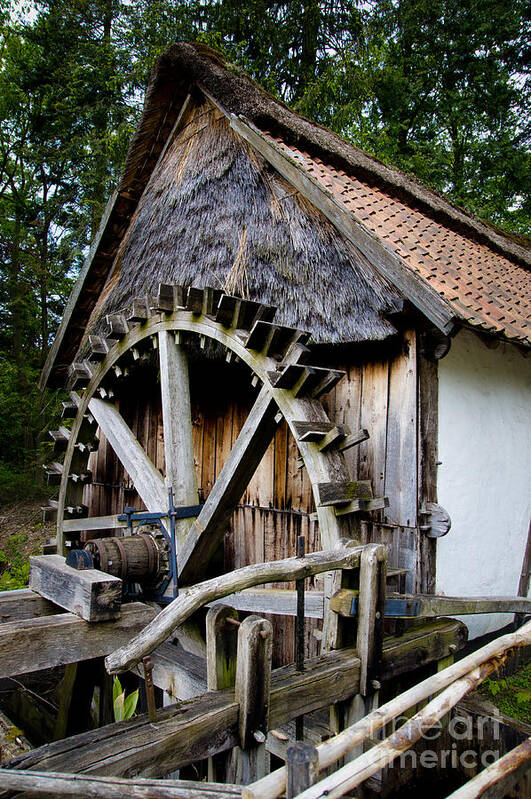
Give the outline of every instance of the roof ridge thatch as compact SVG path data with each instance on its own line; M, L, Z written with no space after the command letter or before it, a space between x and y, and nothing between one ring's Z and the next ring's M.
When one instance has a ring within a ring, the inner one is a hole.
M527 266L531 266L531 242L526 236L506 232L453 204L448 198L423 184L415 178L363 151L323 126L307 119L270 94L237 66L229 62L222 54L203 44L178 42L170 46L156 61L147 92L143 116L131 144L120 190L128 191L131 181L138 181L139 160L146 162L145 136L153 136L156 117L162 122L167 120L168 99L173 94L173 100L181 103L193 84L203 86L229 113L247 119L262 130L267 130L315 156L332 166L386 188L391 193L406 202L422 208L428 215L470 237L477 239Z

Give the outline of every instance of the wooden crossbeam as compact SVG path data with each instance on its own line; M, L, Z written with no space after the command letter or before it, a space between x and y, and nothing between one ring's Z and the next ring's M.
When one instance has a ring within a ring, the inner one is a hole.
M88 405L90 410L114 451L132 480L139 495L149 512L161 512L168 507L168 498L163 479L160 473L152 463L123 418L116 407L110 403L93 397Z
M390 593L386 596L385 605L385 613L386 617L407 618L432 618L441 616L468 615L492 613L531 613L531 598L503 596L458 597L431 595L401 594ZM342 616L355 616L358 612L358 592L347 589L340 589L331 599L330 605L333 611Z
M186 584L192 582L203 573L205 564L212 555L225 531L231 514L263 456L275 432L277 425L275 418L278 409L275 402L264 387L259 394L215 483L199 515L192 523L179 555L179 572L181 580Z
M238 745L238 708L232 689L208 694L195 700L159 710L157 724L152 726L147 715L141 715L124 724L114 724L41 747L10 761L10 767L20 769L111 774L119 777L132 772L141 776L163 775L188 764ZM273 671L270 699L269 725L274 730L296 717L349 698L359 690L359 661L354 650L337 650L306 662L304 672L296 673L294 664ZM424 631L411 631L402 638L392 637L384 641L382 680L391 680L398 676L405 653L408 669L424 665L451 652L450 647L462 648L466 639L466 627L453 619L430 624Z
M29 619L12 621L0 625L0 678L7 677L104 656L113 650L119 641L125 643L155 617L157 611L141 603L132 603L123 606L121 617L114 621L106 621L96 624L88 624L77 616L70 613L62 613Z
M18 589L14 590L0 592L0 624L13 623L17 623L29 619L34 619L41 616L48 616L63 613L62 609L30 589Z
M0 769L0 790L22 791L24 796L46 795L56 797L69 796L78 798L82 796L97 799L237 799L241 796L241 786L235 785L176 780L138 779L125 779L114 777L99 777L53 772L25 772Z

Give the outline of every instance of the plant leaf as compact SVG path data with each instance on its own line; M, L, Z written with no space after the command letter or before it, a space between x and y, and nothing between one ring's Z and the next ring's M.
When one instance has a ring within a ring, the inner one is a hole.
M114 700L113 705L114 715L115 721L123 721L125 717L124 709L125 701L125 692L123 692Z
M124 703L124 719L130 719L133 715L136 709L138 701L139 695L138 689L127 696Z
M119 696L123 691L120 681L118 677L115 677L113 683L113 704Z

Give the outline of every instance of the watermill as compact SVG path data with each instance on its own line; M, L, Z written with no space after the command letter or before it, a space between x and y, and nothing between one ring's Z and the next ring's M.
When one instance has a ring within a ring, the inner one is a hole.
M0 595L3 676L84 664L85 694L105 696L111 674L137 681L147 701L133 720L115 723L101 713L97 724L30 750L0 769L0 784L8 789L63 795L90 792L95 796L242 796L263 799L304 794L309 799L360 789L387 797L426 770L391 766L398 753L415 748L421 733L461 704L461 699L530 639L529 624L454 663L466 645L467 627L456 615L484 622L488 614L529 613L526 585L485 595L476 588L489 571L500 536L485 523L473 556L484 565L468 572L466 589L448 590L458 573L445 553L459 551L477 531L459 528L459 515L474 491L456 499L459 539L454 545L449 514L439 502L440 474L459 474L459 447L448 447L445 436L475 408L445 404L453 374L485 357L482 334L510 346L495 368L509 368L527 342L520 309L504 308L509 324L484 311L506 299L490 296L496 280L474 282L474 270L499 269L518 296L524 252L427 190L289 111L202 46L178 44L161 57L117 195L112 199L43 371L42 384L68 388L63 425L52 432L55 452L46 469L60 493L45 512L57 518L57 537L31 564L30 589L15 597ZM525 773L529 744L525 742L480 779L515 782ZM516 485L494 493L520 509L523 491ZM161 780L171 773L193 767L199 780ZM412 712L415 716L394 733L385 726ZM483 393L467 372L465 383L474 399ZM461 485L476 478L469 469Z

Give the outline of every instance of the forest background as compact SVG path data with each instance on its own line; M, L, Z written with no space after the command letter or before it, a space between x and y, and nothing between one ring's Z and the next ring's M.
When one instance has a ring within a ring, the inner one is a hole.
M446 193L457 204L507 230L529 235L531 198L529 87L530 11L525 0L306 0L302 2L259 0L53 0L36 2L0 2L0 503L36 499L46 493L41 465L47 453L46 431L55 424L60 398L59 392L40 394L37 379L73 284L119 175L155 58L173 40L201 41L219 49L297 111L327 126L370 153Z

